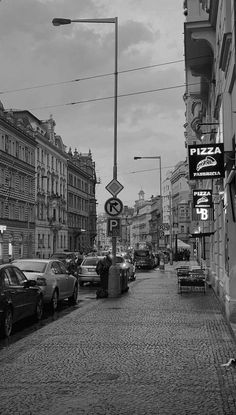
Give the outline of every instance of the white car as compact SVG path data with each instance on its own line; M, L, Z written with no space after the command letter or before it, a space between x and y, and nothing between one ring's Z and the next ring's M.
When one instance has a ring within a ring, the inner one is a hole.
M70 303L74 305L77 301L78 291L78 283L77 278L69 274L64 265L61 261L54 259L19 259L11 262L22 271L28 279L32 279L37 281L37 285L39 285L43 293L43 302L49 304L54 312L58 307L58 302L68 298Z
M96 273L96 268L98 261L104 258L104 256L87 256L82 262L78 269L78 274L79 286L83 287L84 283L88 283L92 284L94 283L99 284L100 282L100 276Z

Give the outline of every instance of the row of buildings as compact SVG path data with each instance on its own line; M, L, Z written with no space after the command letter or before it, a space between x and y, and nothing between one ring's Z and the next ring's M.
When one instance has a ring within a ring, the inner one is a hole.
M96 206L95 189L97 181L94 162L90 151L86 154L79 154L76 149L72 154L71 148L67 151L61 137L55 133L55 122L52 117L44 121L40 120L28 111L5 110L0 102L0 263L7 262L13 258L26 257L34 257L47 258L56 251L88 251L93 248L96 235Z
M185 162L180 162L163 184L162 197L155 197L145 201L143 191L139 193L139 198L132 209L126 207L122 215L122 224L120 245L135 247L140 243L150 242L153 248L174 247L174 242L177 238L189 244L207 270L209 279L225 310L228 320L232 323L236 323L236 257L235 253L236 239L236 160L235 153L236 119L236 30L236 2L232 0L183 0L183 12L186 19L184 26L184 39L186 90L183 98L186 106L184 132L187 157ZM106 240L105 217L98 220L98 245L110 244ZM200 196L195 203L195 195Z
M176 255L179 250L188 249L195 250L198 239L192 239L192 234L194 235L198 228L198 220L193 227L192 218L192 196L188 178L188 166L187 159L178 163L173 170L168 172L165 179L162 183L161 190L161 195L153 196L149 199L145 199L145 194L143 190L140 191L133 207L124 206L123 212L120 216L121 220L121 227L120 236L118 239L118 248L122 251L137 249L143 246L148 246L155 252L162 250L167 250ZM105 213L98 216L97 225L97 246L99 250L105 250L111 248L112 241L107 232L107 218Z

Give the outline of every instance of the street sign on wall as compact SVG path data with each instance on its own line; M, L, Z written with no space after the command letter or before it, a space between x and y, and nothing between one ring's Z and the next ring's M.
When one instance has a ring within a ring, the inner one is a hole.
M189 176L190 180L207 179L211 178L213 179L220 178L224 178L224 146L222 142L217 144L188 145L189 167Z

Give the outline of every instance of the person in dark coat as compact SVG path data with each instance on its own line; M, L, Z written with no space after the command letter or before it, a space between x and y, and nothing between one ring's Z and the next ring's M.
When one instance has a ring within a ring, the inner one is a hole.
M98 263L96 267L96 271L99 276L100 274L101 286L101 290L98 290L97 293L97 297L107 297L108 295L108 285L109 269L112 264L112 260L110 254L108 254L102 259L98 261Z

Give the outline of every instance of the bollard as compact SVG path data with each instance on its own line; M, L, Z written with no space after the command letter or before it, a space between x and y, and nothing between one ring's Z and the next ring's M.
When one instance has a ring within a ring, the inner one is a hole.
M121 293L121 286L120 269L119 267L115 265L111 265L109 269L108 288L108 297L112 298L119 297Z

